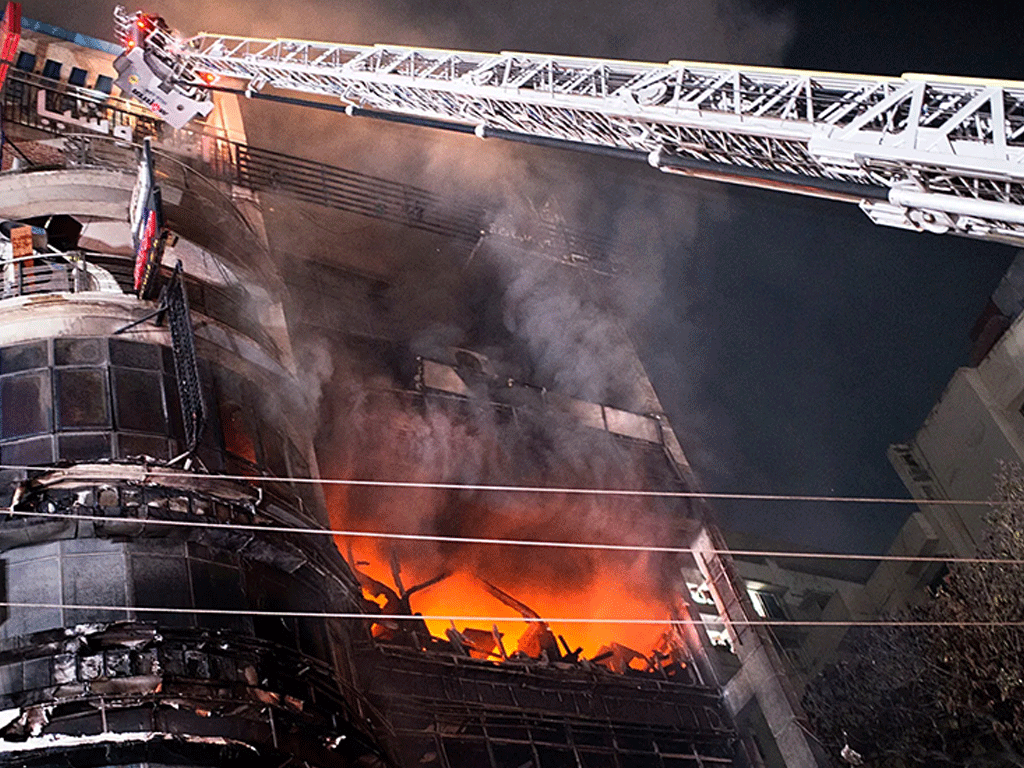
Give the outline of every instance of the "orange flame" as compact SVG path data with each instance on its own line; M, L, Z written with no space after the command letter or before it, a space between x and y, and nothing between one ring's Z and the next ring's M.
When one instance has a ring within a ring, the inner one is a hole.
M582 649L581 658L594 658L615 642L649 655L668 629L668 606L634 586L646 579L646 562L639 561L626 571L609 559L598 559L595 567L584 580L546 583L530 577L530 548L522 547L514 551L517 562L505 564L501 569L516 573L517 578L496 585L532 609L545 620L556 637L564 638L560 651L564 653ZM494 554L483 551L466 560L464 567L457 566L447 579L410 596L411 609L426 616L484 616L479 621L457 621L454 628L463 633L467 628L489 632L496 625L506 653L513 654L530 625L519 613L488 592L474 566L482 559ZM351 551L361 572L397 590L390 568L391 544L388 540L337 537L341 552ZM410 549L406 546L400 564L400 577L406 589L438 576L441 568L428 556L421 559L409 556ZM345 490L334 487L331 496L334 524L344 528L350 523L346 518ZM652 624L559 622L558 618L581 619L665 619L665 625ZM444 639L452 624L449 620L426 618L426 624L433 636ZM499 659L501 654L496 646L490 650L490 658ZM642 663L634 662L633 667L644 668ZM492 621L492 617L508 617L499 621ZM374 600L383 607L384 599ZM374 598L364 591L366 599Z

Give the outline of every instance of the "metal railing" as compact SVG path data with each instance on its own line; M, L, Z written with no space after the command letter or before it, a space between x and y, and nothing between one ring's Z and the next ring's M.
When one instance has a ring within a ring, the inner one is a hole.
M85 152L81 140L76 152L66 153L66 162L76 165L107 164L104 154L123 152L151 136L158 148L181 159L207 178L340 211L356 214L472 244L484 237L558 261L603 272L622 270L604 238L569 228L560 220L550 221L540 214L529 223L528 233L491 220L484 205L466 204L420 187L229 140L224 134L208 128L175 130L130 101L12 69L2 97L3 121L61 136L78 134L91 139Z
M105 289L103 276L95 274L96 267L86 263L80 252L36 254L0 262L0 273L2 277L0 288L0 300L20 296L47 293L78 293Z

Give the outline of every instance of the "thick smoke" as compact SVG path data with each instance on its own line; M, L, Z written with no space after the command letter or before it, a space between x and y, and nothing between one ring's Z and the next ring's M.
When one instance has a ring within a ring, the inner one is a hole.
M701 228L729 214L721 196L707 198L639 164L588 157L254 102L246 106L249 142L428 188L444 195L453 209L469 204L485 207L495 228L507 225L524 236L542 214L604 239L626 268L612 278L566 268L492 238L471 255L413 234L264 198L276 250L284 275L301 259L343 264L388 285L375 299L381 318L371 332L396 340L414 353L441 357L454 345L487 352L498 372L572 396L642 412L661 411L635 350L653 358L671 354L679 371L672 396L679 411L696 414L684 431L701 428L702 404L692 398L703 367L686 343L693 330L688 315L692 297L664 294L664 265L688 261ZM414 44L482 50L519 50L655 61L681 59L775 64L790 38L789 19L760 12L743 0L592 2L561 5L529 0L511 5L472 0L426 3L311 0L262 2L159 0L151 9L188 34L204 29L245 35ZM460 482L636 487L650 482L650 469L600 434L582 440L578 432L550 422L503 424L490 408L415 407L392 395L381 395L393 373L364 369L354 357L314 335L296 344L310 394L321 397L321 470L327 475ZM513 497L352 490L332 496L336 518L352 524L428 533L615 541L672 541L674 524L667 510L653 504L582 497ZM417 546L401 553L439 570L457 566L502 581L586 583L601 567L593 554L529 555L530 568L522 568L523 553ZM109 4L88 0L69 12L65 4L38 0L32 14L108 38ZM297 308L323 299L298 292L291 304ZM622 571L638 561L627 557Z
M664 294L665 261L687 261L702 227L729 215L721 195L708 198L641 165L508 144L254 103L250 107L250 140L350 168L419 185L444 194L454 208L467 204L487 208L494 229L510 229L526 240L540 217L601 237L624 267L614 278L565 268L492 237L473 254L432 250L406 234L395 240L328 236L319 258L331 260L330 247L347 252L342 258L386 279L387 327L415 353L441 359L453 345L487 352L498 372L575 397L641 412L661 411L636 353L676 355L676 397L697 417L682 426L687 434L705 427L692 385L702 376L701 361L689 355L689 297ZM339 354L325 392L330 412L320 433L323 472L353 477L461 482L636 487L651 484L650 470L611 441L551 424L501 424L490 409L411 408L407 402L369 393L386 383ZM738 3L722 0L675 7L614 4L554 12L544 2L517 3L514 19L483 3L431 5L429 9L390 4L386 14L361 12L351 5L345 20L319 14L322 4L308 3L303 18L256 21L272 33L366 41L389 41L491 50L512 49L627 58L775 61L789 37L785 19L767 18ZM583 497L508 497L376 489L333 494L336 519L356 526L448 535L605 541L675 541L673 514L666 505ZM650 566L643 557L418 545L399 548L403 561L417 564L424 578L451 567L532 591L545 585L573 583L583 591L611 561L622 571Z
M634 488L651 475L643 456L601 433L585 433L547 412L522 409L513 417L492 409L486 402L426 400L386 391L387 379L353 374L359 363L355 360L332 380L333 422L339 426L330 440L330 471L346 477L465 484L508 484L520 486ZM328 494L334 522L352 528L374 531L386 520L388 529L429 535L618 543L668 542L674 540L677 524L670 502L556 493L550 494L365 487L329 489ZM497 583L534 592L562 584L584 593L610 566L624 571L649 561L645 557L584 550L528 550L446 543L414 542L395 545L401 561L422 578L449 571L469 572ZM660 591L655 578L636 590L651 597Z

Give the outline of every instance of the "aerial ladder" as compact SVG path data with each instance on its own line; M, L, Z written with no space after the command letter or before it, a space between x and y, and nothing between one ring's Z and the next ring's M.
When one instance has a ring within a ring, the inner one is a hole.
M356 45L283 39L258 39L205 33L186 39L176 36L158 16L115 9L115 27L126 52L116 61L119 87L177 128L211 111L211 91L229 80L248 96L323 106L287 93L331 98L332 106L352 116L371 117L496 138L640 159L662 171L855 203L876 223L920 232L947 233L1024 246L1024 83L915 74L885 77L676 61L663 64L508 52L484 53L390 45Z

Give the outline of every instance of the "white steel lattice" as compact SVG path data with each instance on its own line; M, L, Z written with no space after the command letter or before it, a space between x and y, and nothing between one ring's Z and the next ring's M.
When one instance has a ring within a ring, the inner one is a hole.
M203 82L196 73L241 79L251 93L265 87L332 96L356 108L450 122L475 128L478 135L511 135L559 140L641 153L663 169L857 201L876 223L1024 244L1024 83L923 76L880 77L684 62L661 64L505 52L493 54L384 45L362 46L279 39L266 40L203 34L182 43L159 30L148 41L176 59L176 68L192 84ZM119 24L130 23L133 17L121 15Z

